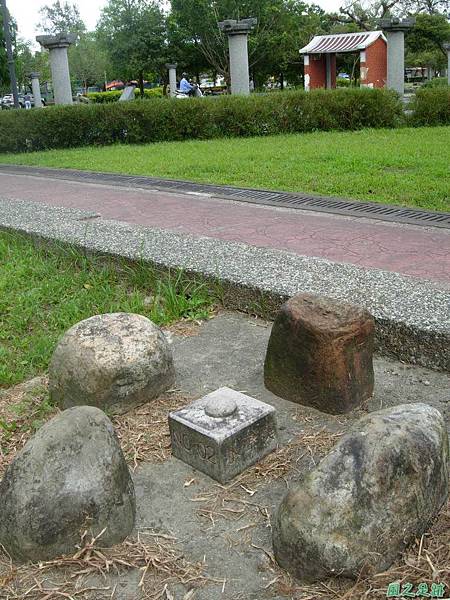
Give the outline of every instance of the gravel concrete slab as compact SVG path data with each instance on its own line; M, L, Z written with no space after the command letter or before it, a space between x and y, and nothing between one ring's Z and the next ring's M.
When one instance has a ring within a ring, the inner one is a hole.
M190 562L205 560L209 577L219 580L196 592L195 600L257 600L281 598L276 585L269 585L276 575L271 571L265 550L271 553L271 531L266 520L258 518L259 510L256 506L263 507L271 515L294 480L298 479L300 472L313 468L317 456L306 451L306 456L292 467L286 477L268 481L259 486L256 493L250 497L244 490L240 490L240 499L254 503L255 507L239 516L229 512L230 519L213 516L213 521L198 514L203 504L195 500L218 490L216 482L173 457L161 465L145 464L135 472L138 513L138 528L149 527L161 532L171 532L178 538L183 552ZM362 412L354 412L347 416L333 416L283 400L264 388L263 379L263 362L271 327L271 323L234 313L223 313L200 327L197 337L174 338L173 347L178 387L189 394L201 396L224 385L240 390L274 406L277 410L281 444L285 445L297 435L310 434L311 428L331 433L346 431ZM376 386L374 397L369 403L369 410L412 402L423 402L433 405L443 413L450 427L449 377L445 374L384 359L375 359ZM123 598L132 598L133 581L127 583L124 579ZM239 504L230 504L230 509L239 510ZM175 598L184 597L178 590ZM192 479L192 485L185 486Z
M250 246L236 242L227 242L206 237L179 234L161 229L143 227L98 218L94 206L92 212L43 205L39 203L12 200L0 200L0 227L28 233L48 239L76 245L87 250L134 259L144 260L164 268L180 268L213 281L218 281L225 287L224 300L229 307L273 316L282 301L299 292L311 292L358 304L368 309L376 319L376 338L378 351L407 362L450 371L450 288L444 284L435 284L389 272L333 262L323 259L299 256L285 251Z

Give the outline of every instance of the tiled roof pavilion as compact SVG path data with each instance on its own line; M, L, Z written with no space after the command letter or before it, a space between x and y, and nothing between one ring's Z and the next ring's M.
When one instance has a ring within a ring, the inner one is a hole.
M300 51L301 54L319 54L351 52L360 51L364 50L375 42L378 38L386 39L382 31L372 31L368 32L361 32L338 34L324 35L316 36L304 47Z

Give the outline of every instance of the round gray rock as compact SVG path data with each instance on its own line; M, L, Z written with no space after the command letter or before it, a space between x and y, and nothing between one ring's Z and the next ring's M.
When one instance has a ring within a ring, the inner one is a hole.
M228 417L232 415L236 412L237 408L237 404L235 400L231 398L227 397L221 398L213 398L208 401L204 409L206 414L211 417L218 418L224 418Z
M379 411L362 418L355 426L304 480L287 494L278 509L273 528L273 541L275 556L279 564L297 578L312 581L335 575L357 578L360 573L372 574L388 569L411 540L421 537L448 497L449 463L448 437L443 417L436 409L424 404L407 404Z
M120 414L154 399L174 385L175 374L171 350L161 329L143 315L124 313L113 313L93 316L78 323L66 332L55 349L49 368L49 388L52 401L62 408L66 408L77 405L89 405L96 406L109 413Z
M111 422L103 412L96 408L87 406L67 409L45 424L17 455L9 467L0 485L0 542L14 559L34 561L49 560L59 555L75 553L82 532L88 530L95 535L106 529L99 539L98 545L106 547L120 542L132 532L135 519L135 496L133 482Z

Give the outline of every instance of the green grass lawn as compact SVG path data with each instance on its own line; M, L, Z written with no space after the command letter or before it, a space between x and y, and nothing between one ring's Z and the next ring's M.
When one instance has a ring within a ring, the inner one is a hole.
M208 316L214 302L210 294L203 285L188 280L179 273L161 275L145 265L130 265L123 262L84 256L75 249L35 244L29 239L18 234L0 232L0 387L13 385L45 371L59 336L78 321L100 313L125 311L143 314L159 325L168 324L183 318L196 319Z
M137 146L90 147L15 155L0 155L0 162L91 170L192 180L193 181L292 191L311 192L439 210L450 210L450 127L430 127L346 132L322 132L261 138L241 138L201 141L161 143Z

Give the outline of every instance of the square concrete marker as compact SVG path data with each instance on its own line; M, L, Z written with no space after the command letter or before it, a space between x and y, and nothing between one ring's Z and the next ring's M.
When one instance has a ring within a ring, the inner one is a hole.
M277 447L277 434L275 410L272 406L226 387L222 387L196 401L184 408L169 414L169 423L172 445L172 453L176 457L220 482L225 483L265 456Z

